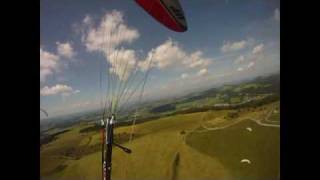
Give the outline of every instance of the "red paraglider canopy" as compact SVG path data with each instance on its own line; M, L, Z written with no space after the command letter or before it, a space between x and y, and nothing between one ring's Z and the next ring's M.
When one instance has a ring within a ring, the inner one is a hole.
M184 13L178 0L135 0L140 6L158 21L170 29L179 32L183 32L187 30L187 25Z

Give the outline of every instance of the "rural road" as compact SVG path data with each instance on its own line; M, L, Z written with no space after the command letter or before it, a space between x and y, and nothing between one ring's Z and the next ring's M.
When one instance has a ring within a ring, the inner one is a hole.
M258 120L250 118L250 120L254 121L258 124L262 126L271 127L281 128L280 127L280 125L275 124L271 124L263 123L262 120L264 120L268 122L272 122L274 121L270 121L269 118L274 110L275 108L276 107L272 108L270 112L268 112L267 116L263 119Z
M270 122L269 120L268 120L273 111L273 108L267 115L264 119L256 120L258 119L248 118L248 119L253 121L257 123L258 125L267 127L271 127L280 128L280 125L275 124L271 124L263 123L262 120L268 121ZM240 122L245 119L242 119L234 122L221 127L217 127L211 128L205 127L204 125L200 125L206 130L198 130L197 132L201 133L203 132L207 132L207 131L223 129L231 126L236 124ZM274 121L270 121L272 122Z

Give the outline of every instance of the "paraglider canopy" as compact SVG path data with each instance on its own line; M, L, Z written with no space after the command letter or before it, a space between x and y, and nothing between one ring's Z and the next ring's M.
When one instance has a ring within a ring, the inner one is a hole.
M153 17L158 21L170 29L179 32L183 32L187 30L187 25L183 10L178 0L135 0L139 5Z
M251 161L247 159L243 159L239 162L244 163L251 164Z

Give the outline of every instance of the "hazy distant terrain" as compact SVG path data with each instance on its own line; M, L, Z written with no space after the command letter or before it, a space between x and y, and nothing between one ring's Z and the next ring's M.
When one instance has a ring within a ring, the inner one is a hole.
M125 154L115 146L113 154L113 161L112 179L137 179L141 180L158 179L238 179L279 179L280 169L280 76L277 74L272 76L258 78L253 80L236 84L230 84L174 99L147 103L140 105L137 118L137 124L133 130L134 138L132 142L128 141L132 128L131 123L126 121L134 119L133 111L126 111L119 119L115 133L115 141L132 149L132 154ZM85 113L58 123L47 123L45 128L40 133L41 146L40 155L40 171L42 179L101 179L101 139L100 128L97 124L101 115L96 112ZM251 164L241 161L245 159L249 160Z

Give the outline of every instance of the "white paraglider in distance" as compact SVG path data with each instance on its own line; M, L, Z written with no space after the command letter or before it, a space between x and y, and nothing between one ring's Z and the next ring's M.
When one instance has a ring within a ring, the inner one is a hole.
M251 164L251 161L247 159L243 159L239 162L244 163Z

